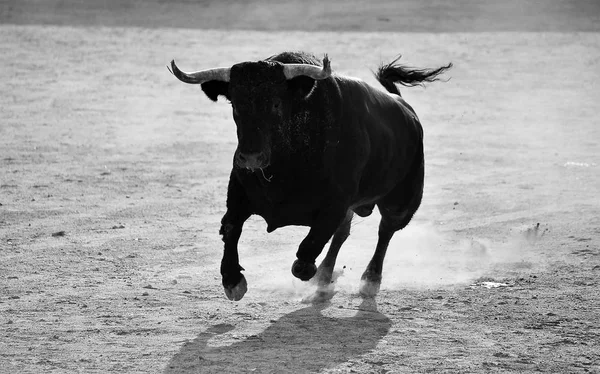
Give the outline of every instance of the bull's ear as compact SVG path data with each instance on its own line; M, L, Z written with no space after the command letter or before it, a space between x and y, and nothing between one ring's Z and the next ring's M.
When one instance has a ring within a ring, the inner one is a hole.
M315 79L305 76L298 76L288 80L288 88L293 92L299 96L303 98L307 98L312 92L315 86Z
M201 84L202 89L209 99L216 102L219 96L225 96L230 101L229 92L229 83L224 81L216 80L212 80Z

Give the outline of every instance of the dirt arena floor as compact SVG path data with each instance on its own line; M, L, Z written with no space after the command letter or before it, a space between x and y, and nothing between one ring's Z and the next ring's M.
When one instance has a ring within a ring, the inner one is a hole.
M600 7L596 1L493 1L419 2L314 2L207 2L28 1L0 1L0 373L556 373L600 373ZM248 220L240 244L240 256L250 288L242 301L230 302L223 293L219 272L223 244L218 234L236 137L228 103L211 103L198 88L178 82L164 67L173 57L185 71L265 58L283 50L303 50L331 56L334 71L376 83L371 71L402 53L407 64L426 68L454 62L448 82L401 90L420 117L424 126L427 175L423 204L411 224L393 238L384 269L382 291L373 301L357 296L360 275L374 250L379 217L357 218L337 263L337 293L329 304L313 305L301 302L314 288L295 279L289 271L306 228L289 226L268 235L262 218Z

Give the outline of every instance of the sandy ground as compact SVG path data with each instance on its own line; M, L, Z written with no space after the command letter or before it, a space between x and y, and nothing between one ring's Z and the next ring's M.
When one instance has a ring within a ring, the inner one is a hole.
M0 0L0 21L16 24L73 25L83 26L98 25L109 26L166 27L204 29L238 30L375 31L412 32L430 32L551 31L574 32L579 31L600 32L600 3L596 0L427 0L331 0L327 1L315 0L294 1L288 0L175 0L171 1L159 0Z
M560 32L515 33L511 32L452 33L240 31L157 28L0 25L0 373L79 372L149 373L308 372L338 373L491 372L600 372L600 294L600 152L600 36L596 33ZM182 69L197 69L262 58L280 51L298 49L330 54L334 70L375 83L370 70L402 53L406 62L419 67L455 62L450 81L402 91L423 120L426 136L427 175L424 202L411 225L393 239L384 270L382 290L375 300L363 300L356 295L359 277L375 246L378 218L357 219L338 261L338 292L328 305L303 305L300 300L313 290L292 277L289 268L306 229L289 227L267 235L265 222L255 217L246 224L239 251L250 289L242 302L229 302L222 291L218 269L223 245L218 234L232 154L237 142L228 104L210 102L198 88L180 83L169 74L164 65L174 57Z

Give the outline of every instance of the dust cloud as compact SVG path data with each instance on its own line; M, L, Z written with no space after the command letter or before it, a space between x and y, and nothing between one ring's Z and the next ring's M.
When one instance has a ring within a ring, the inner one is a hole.
M532 251L532 238L526 228L514 228L504 241L494 241L485 238L467 237L462 233L444 232L430 223L412 223L407 227L396 234L390 243L384 265L381 290L426 289L442 289L456 287L465 287L477 281L488 280L499 280L532 271L532 269L542 266ZM249 297L269 294L291 299L300 299L313 293L317 287L312 283L299 281L291 275L290 269L298 245L307 231L296 228L290 229L286 228L286 232L274 238L277 250L268 254L254 256L250 254L243 257L243 265L248 269L245 273L249 283ZM377 238L377 220L353 222L352 234L340 251L334 274L336 291L351 294L357 294L359 288L361 275L373 254ZM266 236L264 243L268 243L271 236ZM317 260L318 265L324 253Z

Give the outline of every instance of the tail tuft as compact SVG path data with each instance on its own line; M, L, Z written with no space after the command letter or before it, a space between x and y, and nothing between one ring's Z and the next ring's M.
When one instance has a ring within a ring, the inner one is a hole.
M440 80L439 76L451 68L454 64L450 63L445 66L440 67L436 69L417 69L404 66L398 63L401 57L401 55L388 64L382 64L378 69L375 75L378 81L391 93L401 95L399 90L396 84L400 84L407 87L419 86L423 86L425 82L432 82Z

